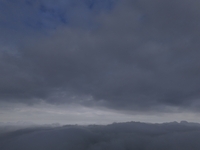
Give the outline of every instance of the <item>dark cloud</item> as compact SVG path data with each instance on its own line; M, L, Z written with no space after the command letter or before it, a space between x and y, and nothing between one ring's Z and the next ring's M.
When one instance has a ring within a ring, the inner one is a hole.
M200 125L192 123L185 122L177 123L178 122L159 124L148 124L136 122L130 122L128 123L115 123L110 125L102 126L93 125L87 126L79 126L71 125L60 127L54 128L50 127L46 127L30 128L4 133L0 135L0 146L1 150L22 150L26 149L31 150L37 149L38 150L67 150L98 150L102 149L113 150L136 149L147 150L161 149L166 150L173 150L177 149L186 150L190 149L194 150L198 150L200 147L199 141L200 139Z
M103 105L109 108L142 111L150 111L148 110L160 111L165 110L165 107L174 106L182 109L186 108L197 109L199 104L200 82L199 77L200 73L199 68L200 63L199 58L200 54L199 49L199 29L200 21L199 2L195 0L189 1L171 0L167 1L163 0L151 0L131 1L128 0L121 2L108 14L102 14L96 20L98 23L98 29L88 31L80 29L64 27L47 36L34 36L21 41L18 47L13 50L0 52L0 68L1 72L0 77L0 92L1 100L6 100L29 103L34 103L40 99L50 102L57 103L73 102L88 105Z

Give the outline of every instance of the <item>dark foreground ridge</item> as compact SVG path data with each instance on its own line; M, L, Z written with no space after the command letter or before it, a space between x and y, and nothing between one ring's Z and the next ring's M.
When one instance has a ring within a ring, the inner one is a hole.
M194 123L190 123L183 121L179 123L175 122L159 124L152 124L136 122L119 123L115 123L108 125L91 125L87 126L69 125L64 126L60 127L35 127L17 130L16 131L0 132L0 150L200 150L200 124Z

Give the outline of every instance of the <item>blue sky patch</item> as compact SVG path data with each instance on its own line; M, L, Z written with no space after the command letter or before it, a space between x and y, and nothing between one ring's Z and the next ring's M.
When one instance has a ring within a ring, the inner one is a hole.
M79 0L56 0L58 1L50 0L19 0L15 1L11 0L0 0L0 17L1 19L0 26L3 26L7 28L18 29L22 29L27 28L35 30L35 29L39 30L44 29L53 29L61 25L65 25L77 27L86 27L86 26L90 27L93 21L93 18L101 12L104 11L111 11L114 4L117 0L83 0L85 1Z

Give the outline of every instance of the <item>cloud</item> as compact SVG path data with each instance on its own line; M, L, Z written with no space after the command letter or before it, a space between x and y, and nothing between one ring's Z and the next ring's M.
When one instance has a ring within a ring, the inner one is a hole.
M184 122L178 123L176 122L160 124L148 124L137 122L130 122L126 123L116 123L109 125L103 126L93 125L87 126L83 126L69 125L55 128L49 127L28 128L1 134L0 139L0 146L2 150L21 150L26 149L33 150L31 149L45 150L49 149L53 150L55 149L62 150L66 149L71 150L98 150L102 149L113 150L136 149L151 150L155 149L172 150L178 149L187 150L187 149L198 150L200 147L199 141L200 137L200 128L199 124Z
M10 52L16 51L18 54L5 51L0 52L1 61L0 90L1 101L5 101L29 103L35 103L41 100L52 103L80 103L88 106L99 105L115 109L139 111L170 111L167 107L175 107L179 109L183 109L198 110L200 93L199 68L199 27L200 19L199 2L195 0L189 1L172 0L168 1L147 0L135 1L127 0L119 3L108 15L103 13L97 17L98 27L93 30L86 30L69 27L61 27L52 33L45 35L31 35L30 39L27 35L15 49Z

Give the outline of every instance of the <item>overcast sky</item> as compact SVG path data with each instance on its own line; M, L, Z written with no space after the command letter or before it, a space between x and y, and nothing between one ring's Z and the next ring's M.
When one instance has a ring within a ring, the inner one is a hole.
M177 120L184 120L200 122L198 117L200 110L200 42L200 2L196 0L84 0L0 0L0 122L4 123L13 122L31 122L40 124L57 122L63 124L75 123L82 124L88 124L92 123L101 124L126 121L163 122Z

